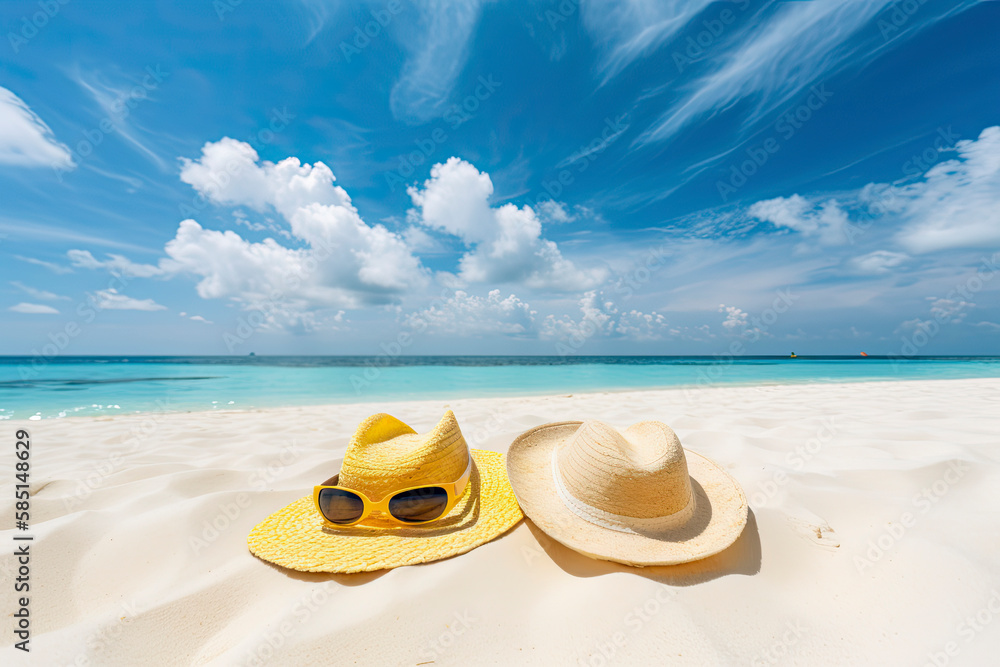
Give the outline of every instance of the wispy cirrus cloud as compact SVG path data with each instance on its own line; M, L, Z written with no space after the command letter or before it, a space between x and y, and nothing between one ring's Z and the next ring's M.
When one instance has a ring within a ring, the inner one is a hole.
M103 237L74 229L48 224L35 220L23 220L4 218L0 218L0 233L6 233L12 240L38 240L51 244L55 243L64 244L76 242L143 252L150 252L149 248L117 239ZM56 269L54 264L28 257L18 256L20 260L41 266L45 266L55 272L70 272L66 268Z
M49 291L35 288L25 284L20 281L11 281L10 284L34 298L42 300L69 300L69 297L59 295Z
M179 313L180 318L185 318L193 321L200 322L206 324L213 324L215 323L200 315L190 315L186 312L183 311Z
M22 167L49 167L65 169L72 168L73 162L69 149L57 140L48 125L20 98L8 89L0 87L0 165L8 165Z
M152 277L164 275L165 271L160 267L153 265L135 263L121 255L109 254L107 260L98 260L89 251L74 249L66 254L75 268L98 269L103 269L130 277Z
M879 275L886 274L906 263L910 259L907 254L883 250L877 250L852 259L848 263L849 268L861 275Z
M110 288L106 290L100 290L90 295L93 305L97 308L103 310L126 310L153 311L166 310L166 307L157 303L152 299L136 299L120 293L115 288Z
M581 5L582 20L591 37L604 51L601 67L603 83L608 81L637 59L649 54L683 29L689 21L711 4L714 0L592 0Z
M694 122L716 115L743 101L755 103L743 121L743 127L750 127L789 101L819 78L829 76L849 65L860 66L877 56L886 46L946 17L977 4L975 0L968 0L946 7L923 6L888 38L879 28L879 21L886 21L882 14L893 4L893 0L818 0L811 2L785 2L758 28L742 33L743 39L715 57L712 71L690 84L688 91L635 141L639 144L668 140Z
M149 68L134 82L122 74L113 81L103 72L85 72L78 68L71 73L72 78L84 89L98 106L103 116L97 123L98 130L107 124L114 128L115 133L139 153L145 156L161 169L166 170L168 165L151 146L143 134L148 134L136 123L133 113L137 106L150 98L165 74L157 69Z
M307 15L306 20L308 27L307 43L311 42L324 28L329 21L331 9L337 7L325 0L300 0L301 5Z
M478 24L481 11L481 0L422 0L416 3L420 14L420 26L412 42L404 45L409 54L399 79L393 87L390 96L391 109L396 118L417 122L425 122L441 115L445 112L452 89L466 62L471 37Z
M72 273L72 269L55 263L43 260L37 258L27 257L19 255L15 255L15 258L21 261L34 265L41 266L58 275L62 275Z
M9 311L25 314L58 314L59 310L47 305L22 302L8 308Z

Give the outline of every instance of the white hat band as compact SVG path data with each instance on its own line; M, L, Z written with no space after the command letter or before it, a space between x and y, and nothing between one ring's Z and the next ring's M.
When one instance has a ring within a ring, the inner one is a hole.
M695 496L693 492L686 507L672 514L662 517L640 518L614 514L589 505L571 495L564 486L559 469L558 455L559 449L554 447L552 454L552 471L556 490L564 505L579 517L595 525L620 532L644 535L649 533L670 530L686 524L695 513Z

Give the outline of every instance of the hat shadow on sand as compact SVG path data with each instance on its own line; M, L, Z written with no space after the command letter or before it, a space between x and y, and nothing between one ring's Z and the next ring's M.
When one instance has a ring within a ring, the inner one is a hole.
M530 518L525 517L525 523L543 549L556 564L567 573L579 577L593 577L619 572L632 573L665 584L676 586L687 586L703 583L727 575L738 574L754 577L761 569L761 543L754 512L748 507L747 521L743 531L734 543L720 553L700 560L676 565L640 567L591 558L569 548L547 535L532 522Z
M288 569L276 564L265 561L268 566L292 579L306 582L319 583L332 582L347 587L363 585L380 578L392 570L388 569L367 572L347 573L309 572Z

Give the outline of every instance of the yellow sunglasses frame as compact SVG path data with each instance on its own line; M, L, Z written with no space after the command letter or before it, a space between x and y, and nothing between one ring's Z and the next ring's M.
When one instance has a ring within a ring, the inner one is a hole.
M463 495L471 475L474 462L470 452L468 466L460 478L453 482L433 484L426 484L395 490L377 501L373 501L360 491L337 485L339 473L322 484L314 487L313 499L315 508L327 526L339 528L352 526L356 525L375 512L380 512L397 524L409 526L421 525L437 521L447 516ZM422 488L443 488L448 496L448 502L444 510L438 517L424 521L406 521L398 519L389 512L389 504L392 498L400 494ZM361 499L363 504L363 512L357 520L349 523L336 523L327 519L320 508L319 501L320 492L325 489L336 489L353 493Z

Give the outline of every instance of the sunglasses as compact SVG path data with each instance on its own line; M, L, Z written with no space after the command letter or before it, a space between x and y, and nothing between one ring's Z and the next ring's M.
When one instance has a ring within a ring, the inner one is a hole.
M326 521L337 526L348 526L356 524L374 512L381 511L400 523L410 525L427 523L445 516L455 505L461 497L471 475L473 461L470 454L468 466L460 478L454 482L405 488L375 502L359 491L338 486L339 473L314 489L314 504Z

